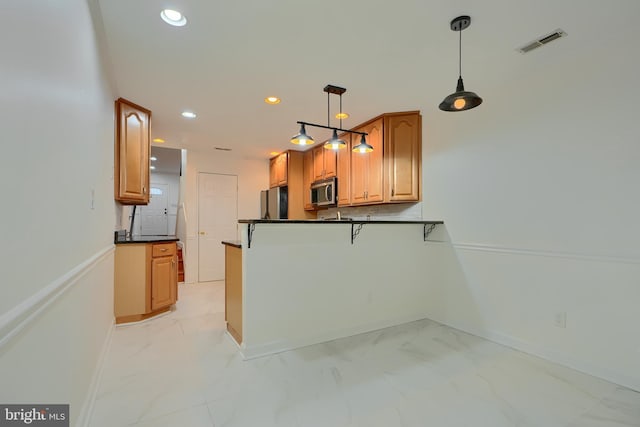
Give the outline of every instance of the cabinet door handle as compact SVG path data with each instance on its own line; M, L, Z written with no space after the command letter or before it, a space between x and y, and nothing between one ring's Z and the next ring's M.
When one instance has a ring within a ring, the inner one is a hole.
M161 248L161 252L165 252L169 249L166 248Z
M394 189L392 188L391 192L391 196L394 196Z
M146 187L147 186L143 186L143 194L147 195L146 194L147 192Z

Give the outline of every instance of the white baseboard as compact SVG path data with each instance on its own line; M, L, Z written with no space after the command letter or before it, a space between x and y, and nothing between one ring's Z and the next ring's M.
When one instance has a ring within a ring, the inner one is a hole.
M299 348L365 333L371 332L428 318L423 314L415 314L396 318L345 328L311 336L299 337L274 341L267 343L256 345L247 345L244 338L240 349L243 359L247 360L262 357L287 351Z
M515 337L498 332L469 328L463 326L437 320L433 320L450 327L493 342L543 359L566 367L640 392L640 377L638 373L625 373L617 371L613 369L593 364L576 358L550 348L546 348Z
M115 330L115 318L105 338L97 364L84 402L79 415L76 425L78 427L88 427L92 417L94 405L104 369L104 363L107 355L110 349L114 330Z

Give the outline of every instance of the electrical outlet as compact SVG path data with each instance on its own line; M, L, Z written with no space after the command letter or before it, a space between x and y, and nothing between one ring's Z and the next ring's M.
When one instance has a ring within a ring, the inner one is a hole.
M554 316L554 323L556 327L562 328L566 328L567 322L567 313L565 312L556 312Z
M93 189L91 189L91 194L90 209L93 210L95 209L95 190Z

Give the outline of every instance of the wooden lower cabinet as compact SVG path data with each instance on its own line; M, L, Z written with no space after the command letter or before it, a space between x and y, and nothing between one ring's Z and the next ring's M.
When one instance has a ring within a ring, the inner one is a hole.
M177 251L175 242L165 242L161 243L129 243L116 245L114 279L114 312L117 324L143 320L169 310L171 306L177 301Z
M242 344L242 249L235 246L225 244L225 319L227 326L227 330L238 344Z

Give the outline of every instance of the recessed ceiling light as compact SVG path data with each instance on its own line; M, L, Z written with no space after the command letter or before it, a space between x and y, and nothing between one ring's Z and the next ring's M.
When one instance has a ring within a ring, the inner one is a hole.
M150 165L150 169L152 170L155 170L156 168L156 167L152 165L151 167Z
M157 157L153 156L151 156L150 159L152 161L157 161Z
M349 118L349 114L344 112L340 113L337 113L335 117L338 119L345 119Z
M195 118L197 117L196 113L189 111L184 111L181 113L183 117L188 118Z
M264 99L265 103L272 105L279 104L281 101L281 99L277 97L273 96L269 96Z
M161 11L161 17L167 24L180 27L186 25L187 21L185 16L178 11L173 10L169 9L165 9Z
M161 138L154 138L153 141L155 143L165 143L165 140Z

